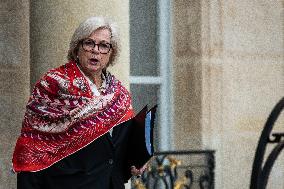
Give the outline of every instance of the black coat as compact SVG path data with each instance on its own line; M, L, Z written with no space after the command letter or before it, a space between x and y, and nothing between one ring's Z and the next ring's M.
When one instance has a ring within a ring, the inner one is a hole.
M65 158L47 169L37 172L32 173L28 172L22 172L18 174L18 189L93 189L124 189L124 183L127 182L131 175L130 173L131 159L131 151L129 151L129 133L131 121L129 121L116 126L113 130L112 136L108 133L102 136L81 150Z
M100 137L79 151L67 157L48 168L37 172L22 172L17 174L17 188L20 189L124 189L124 183L128 181L131 177L130 166L135 165L138 169L145 164L151 157L146 148L145 137L145 125L146 107L140 112L134 118L117 126L113 129L112 136L108 133ZM153 118L151 121L151 127L154 125L154 118L155 108L153 114ZM153 153L153 145L150 153ZM151 144L153 141L152 136L151 137ZM153 135L152 130L151 128L151 136Z

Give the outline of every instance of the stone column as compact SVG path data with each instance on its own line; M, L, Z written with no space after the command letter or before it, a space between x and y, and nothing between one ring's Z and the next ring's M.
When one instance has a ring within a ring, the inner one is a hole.
M284 38L283 1L271 1L245 0L236 2L232 0L207 0L197 1L178 0L173 2L173 34L174 108L175 116L174 141L175 149L212 149L216 151L215 188L249 188L251 170L257 142L265 122L274 105L283 97L284 89ZM273 170L267 188L284 188L283 176L283 157L282 155ZM283 133L283 115L275 128Z
M29 5L28 1L20 0L17 1L3 0L0 3L0 121L0 136L1 140L0 147L0 189L16 188L15 175L11 173L11 160L16 140L20 132L21 124L24 112L25 105L29 96L30 77L29 72L30 71L29 60Z
M195 149L200 149L201 147L202 136L201 117L202 104L201 103L201 91L202 87L201 68L202 68L201 59L201 5L200 1L179 0L172 2L173 8L173 21L172 25L173 37L173 79L172 84L174 92L173 91L174 115L174 124L175 126L173 134L174 142L174 150Z
M236 2L232 0L202 0L202 117L202 143L204 147L216 150L216 188L249 188L250 177L252 165L257 143L266 120L274 105L283 97L284 89L284 61L283 50L284 45L283 24L283 1L269 1L245 0ZM283 177L283 155L278 161L273 170L269 181L268 188L284 188ZM283 131L283 117L277 123L276 129Z
M124 84L128 86L129 66L129 18L128 1L116 0L105 1L101 0L97 1L89 0L75 1L77 0L63 0L59 1L55 0L51 0L47 1L43 0L31 1L31 81L32 87L34 84L48 69L53 68L66 63L67 59L66 58L70 40L73 33L76 28L82 21L91 16L106 16L111 18L117 22L121 30L121 34L122 52L117 65L112 69L115 75L122 80Z

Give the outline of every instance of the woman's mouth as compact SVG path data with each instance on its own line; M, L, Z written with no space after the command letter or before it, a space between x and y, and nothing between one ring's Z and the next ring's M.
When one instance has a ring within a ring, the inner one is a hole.
M94 65L95 65L100 61L96 58L92 58L88 60L90 61L90 63Z

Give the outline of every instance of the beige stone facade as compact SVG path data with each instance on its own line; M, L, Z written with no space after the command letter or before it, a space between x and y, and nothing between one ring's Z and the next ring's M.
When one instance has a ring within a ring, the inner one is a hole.
M11 174L10 170L11 166L11 156L14 146L16 137L20 131L20 127L23 115L24 108L30 92L30 83L29 85L30 75L29 40L29 3L26 1L12 1L6 0L4 1L0 1L0 78L1 76L0 85L0 121L1 119L0 128L0 136L1 140L0 145L0 188L2 189L15 188L15 175Z
M267 117L275 104L283 97L284 91L284 24L283 1L221 1L217 0L191 1L174 1L173 19L174 45L173 57L175 96L176 137L175 148L182 149L189 147L216 150L216 188L249 188L251 169L257 142ZM273 170L269 181L268 188L284 188L283 179L278 179L284 177L282 155L279 159ZM283 119L283 113L275 129L283 131ZM181 141L180 137L186 140Z
M173 149L211 149L216 150L215 189L232 189L249 188L250 175L256 146L265 121L271 110L284 93L284 0L176 0L171 2L172 26L172 66L173 74L172 82L174 99L173 104L174 119L173 130ZM30 88L41 75L49 69L65 63L70 38L75 27L86 18L93 15L101 15L111 17L118 22L121 29L121 36L123 47L119 63L111 69L128 87L129 67L129 1L120 0L98 1L85 0L81 1L67 0L32 1L18 0L14 1L2 0L0 4L0 88L1 92L0 101L0 135L1 139L0 148L0 189L10 189L16 188L16 176L10 173L10 162L15 142L20 130L25 105L30 93ZM284 188L284 167L282 154L273 169L269 181L268 188ZM283 132L284 114L277 123L276 129Z

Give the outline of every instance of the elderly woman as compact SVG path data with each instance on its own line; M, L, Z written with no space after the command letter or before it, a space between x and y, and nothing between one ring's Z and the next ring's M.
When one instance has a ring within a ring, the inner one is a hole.
M130 94L122 84L112 75L107 70L108 66L113 65L119 53L119 38L117 26L112 22L102 17L91 17L81 24L75 31L72 37L68 54L68 63L47 72L36 84L27 105L20 137L18 138L13 157L13 169L17 173L18 189L105 189L117 189L124 188L124 183L133 175L141 174L144 168L141 163L145 163L151 156L152 150L145 151L145 149L138 150L142 158L139 164L134 156L129 151L134 148L130 128L139 122L132 121L134 115L132 107ZM145 120L145 111L141 118L135 120Z

